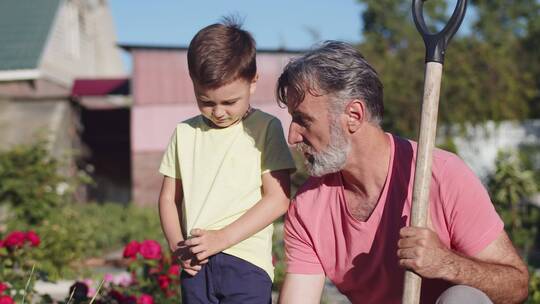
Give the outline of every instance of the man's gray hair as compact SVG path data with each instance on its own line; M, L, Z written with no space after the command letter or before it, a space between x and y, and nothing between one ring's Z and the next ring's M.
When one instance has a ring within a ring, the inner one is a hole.
M336 41L325 41L321 45L299 57L291 60L286 66L278 81L277 88L278 101L284 104L301 102L307 92L314 96L327 95L332 96L329 110L333 115L343 113L347 104L354 99L363 100L368 108L370 121L379 125L383 116L383 87L376 71L365 59L359 51L347 43Z

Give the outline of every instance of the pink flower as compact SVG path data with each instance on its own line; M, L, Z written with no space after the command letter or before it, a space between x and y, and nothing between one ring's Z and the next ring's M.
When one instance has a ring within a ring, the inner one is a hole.
M171 265L168 271L168 274L174 276L178 276L180 272L180 270L179 265L175 264L173 265Z
M157 279L159 285L162 290L167 290L169 286L170 282L171 281L169 277L165 275L159 275Z
M4 240L0 240L0 248L4 247L5 245L5 241Z
M110 283L114 282L114 276L110 273L106 273L103 278L104 283L110 284Z
M132 275L128 273L121 273L114 277L114 279L113 283L124 287L128 287L133 281Z
M0 304L13 304L15 303L13 299L10 296L6 295L2 295L4 296L0 296Z
M137 301L137 304L154 304L154 301L152 296L147 294L142 294Z
M92 286L94 282L93 281L92 279L86 278L87 279L83 279L81 282L85 284L88 287Z
M21 247L24 245L25 239L25 233L21 231L13 231L8 235L4 241L4 245L7 247L12 247L10 248L17 247Z
M41 239L40 241L40 237L33 231L31 230L27 232L26 233L25 237L27 241L29 241L32 247L36 247L39 246Z
M150 259L159 260L161 257L161 247L159 243L157 241L153 240L144 240L140 245L140 252L142 256L146 259Z
M6 289L7 291L8 287L5 283L1 282L0 283L0 293L3 293Z
M132 258L132 259L136 258L137 253L139 253L140 248L141 244L140 244L136 241L130 241L125 247L123 253L123 257L126 258Z

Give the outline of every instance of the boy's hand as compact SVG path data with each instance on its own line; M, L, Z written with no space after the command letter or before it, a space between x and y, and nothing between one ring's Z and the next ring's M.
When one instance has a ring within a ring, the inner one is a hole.
M222 230L207 230L197 228L190 230L191 238L190 238L184 242L189 248L192 254L200 261L205 260L209 257L222 251L229 247L227 238Z
M173 252L173 256L179 261L180 265L184 271L192 276L194 276L202 269L202 265L207 263L209 259L202 260L198 260L192 253L187 245L185 245L185 241L181 241L178 245L177 249Z

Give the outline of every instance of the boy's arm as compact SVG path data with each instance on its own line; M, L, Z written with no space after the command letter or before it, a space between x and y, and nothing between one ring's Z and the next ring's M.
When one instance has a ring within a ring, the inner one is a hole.
M181 180L178 180L164 175L159 200L159 213L162 229L167 240L170 249L173 253L177 248L177 244L183 240L180 222L181 214L181 208L179 208L183 197Z
M181 180L165 176L164 177L159 198L159 213L162 229L167 240L170 249L174 256L178 258L184 271L191 275L195 275L201 268L200 264L207 262L205 261L197 261L186 246L182 246L183 238L180 221L182 214L181 203L183 199L182 185Z
M261 200L235 221L227 226L219 230L213 230L193 229L190 233L192 237L183 243L191 247L191 251L199 260L203 260L232 246L246 239L269 225L275 220L286 212L289 204L290 190L290 179L289 170L277 170L262 174L262 184L263 192Z

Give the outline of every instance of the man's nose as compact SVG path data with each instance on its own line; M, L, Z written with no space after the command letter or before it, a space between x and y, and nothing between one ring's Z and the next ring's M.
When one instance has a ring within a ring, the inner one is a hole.
M288 138L288 142L290 145L294 145L300 142L302 142L302 137L301 133L297 130L297 127L295 123L291 123L290 127L289 128Z

